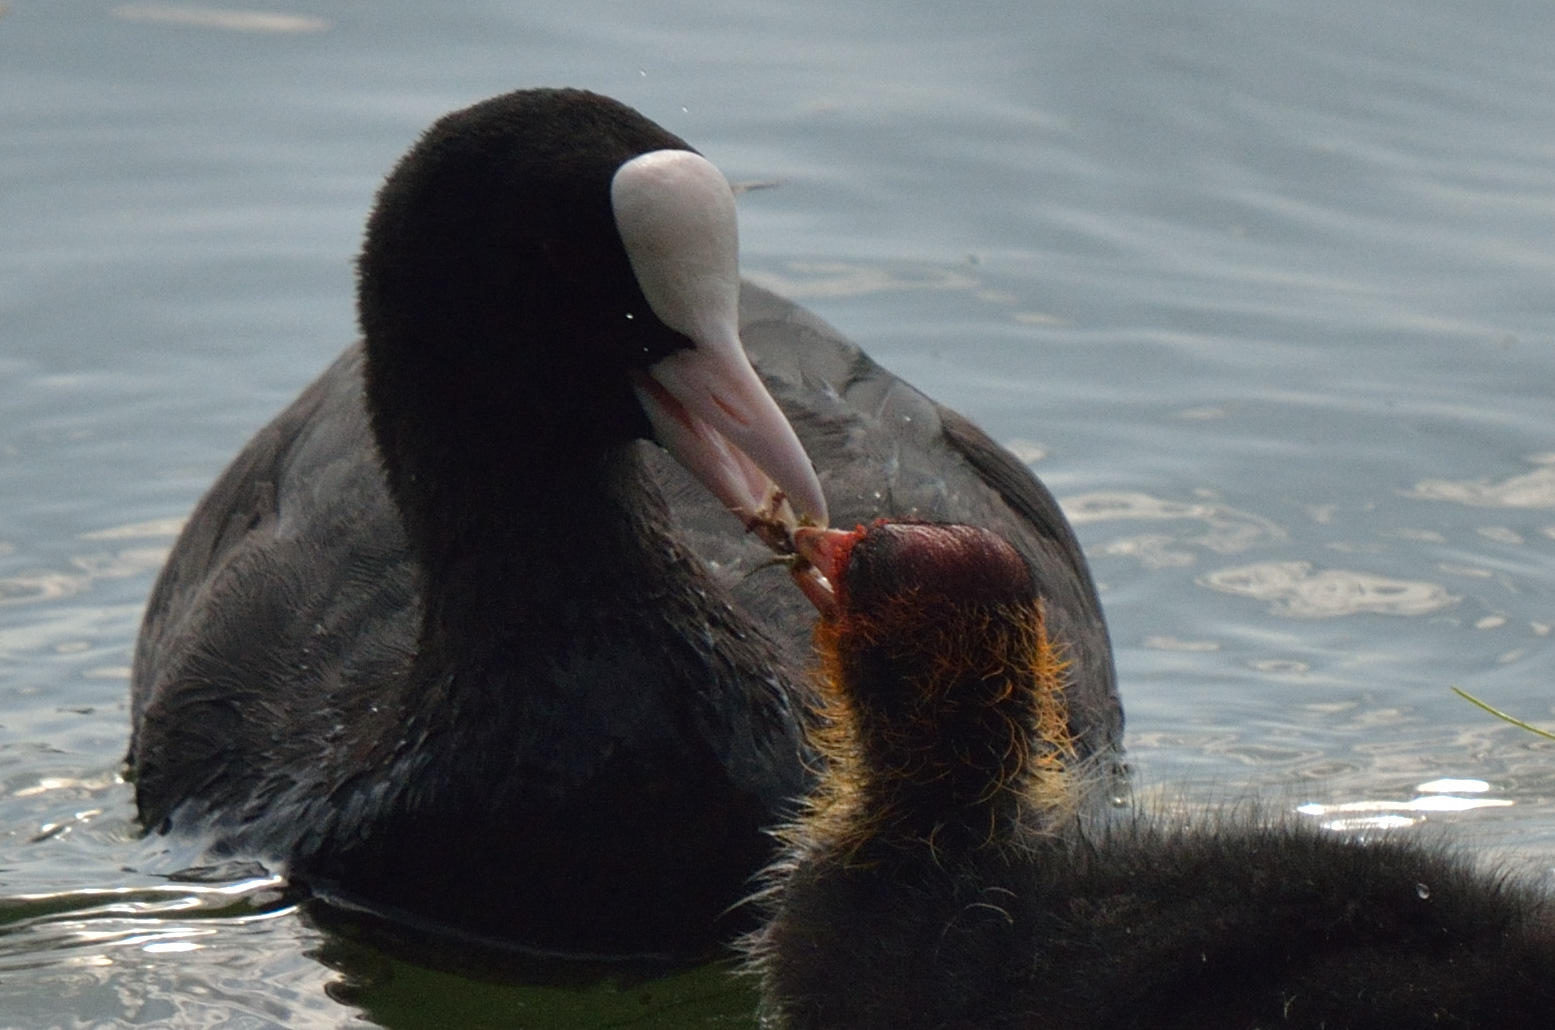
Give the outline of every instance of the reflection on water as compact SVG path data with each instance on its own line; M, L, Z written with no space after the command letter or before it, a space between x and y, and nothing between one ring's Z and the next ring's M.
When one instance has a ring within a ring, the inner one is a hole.
M1493 808L1505 808L1516 804L1512 799L1463 795L1480 795L1491 791L1491 785L1483 780L1443 778L1416 785L1417 796L1405 801L1366 800L1324 804L1310 802L1297 806L1296 811L1303 815L1319 819L1325 828L1347 832L1408 827L1421 822L1427 813L1454 813Z
M1537 509L1555 509L1555 454L1541 454L1528 459L1540 467L1531 472L1510 477L1499 482L1482 479L1466 481L1440 480L1425 480L1418 483L1407 495L1422 499L1452 501L1470 506ZM1511 530L1499 527L1482 533L1501 542L1522 543L1522 538ZM1542 531L1555 538L1555 526L1546 526Z
M299 1028L367 1024L403 1030L558 1028L617 1026L643 1028L749 1027L755 1005L752 986L721 963L679 973L544 962L401 941L381 930L369 935L316 905L305 914L277 876L213 885L168 883L14 896L0 899L0 1009L8 1026L46 1026L52 1012L71 1010L92 1023Z
M57 1026L57 1013L69 1012L86 1025L317 1027L337 1025L341 1012L324 991L328 974L304 954L315 936L301 927L278 881L271 879L217 886L155 884L22 895L0 900L0 1005L9 1026Z
M1275 614L1300 618L1333 617L1362 613L1412 616L1425 615L1445 608L1459 601L1438 584L1397 580L1355 571L1331 569L1313 573L1311 563L1270 561L1220 569L1200 577L1197 583L1221 592L1272 602L1270 609Z
M78 965L97 967L113 964L112 952L129 947L147 954L168 954L202 950L202 940L218 933L217 927L197 925L208 919L224 919L230 926L292 913L296 906L284 903L284 881L276 876L217 886L163 884L133 887L89 888L53 893L17 895L0 900L0 926L6 935L0 945L0 969L29 963L31 948L76 950L71 960ZM16 946L19 939L31 937L21 949Z
M1137 492L1104 491L1063 498L1065 513L1075 527L1115 521L1186 521L1203 525L1174 535L1146 534L1118 538L1099 545L1100 553L1138 558L1147 568L1183 567L1194 563L1197 556L1189 549L1173 548L1172 544L1191 544L1223 555L1285 540L1287 534L1269 519L1213 502L1176 502Z
M787 262L784 272L756 271L748 273L748 278L764 287L796 300L850 297L902 291L947 290L975 290L980 283L970 275L951 270L927 268L907 272L840 262Z
M130 577L159 569L168 554L168 548L132 548L110 553L99 553L75 556L69 559L74 571L43 571L0 578L0 606L58 600L82 592L97 579Z
M205 7L158 4L131 4L113 8L110 12L114 17L134 21L144 21L240 32L277 33L304 33L325 31L330 27L330 22L323 18L255 11L217 9Z
M232 452L353 336L350 261L373 190L390 164L437 114L521 84L583 84L621 97L686 136L737 180L779 185L741 195L744 265L760 282L809 304L900 373L1010 442L1061 497L1094 563L1118 653L1138 793L1194 807L1249 797L1338 826L1448 829L1474 845L1549 864L1555 852L1555 746L1492 720L1449 693L1454 684L1541 725L1555 722L1555 327L1548 301L1555 246L1547 222L1555 187L1547 48L1555 7L1498 0L1476 5L1324 0L1296 9L1244 0L1145 5L1116 0L970 5L792 3L761 10L700 3L412 4L402 0L81 6L17 0L0 5L0 315L7 329L0 350L0 1012L15 1025L332 1026L751 1025L751 997L716 968L660 982L605 973L577 984L399 951L301 908L270 880L179 885L142 873L129 787L116 778L127 735L126 679L138 614L178 522Z
M565 1030L617 1026L656 1030L753 1027L756 1001L752 982L734 975L725 962L669 974L661 970L582 966L436 948L396 938L377 926L370 931L340 923L337 916L314 907L309 919L324 935L313 957L340 976L328 985L329 997L358 1011L371 1024L398 1030L415 1030L451 1027L503 1030Z

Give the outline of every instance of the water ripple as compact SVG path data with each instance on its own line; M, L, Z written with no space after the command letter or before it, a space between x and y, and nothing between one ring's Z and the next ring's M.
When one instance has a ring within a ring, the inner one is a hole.
M1423 480L1404 495L1418 499L1450 501L1476 507L1527 509L1555 509L1555 454L1544 454L1531 457L1529 461L1540 466L1532 471L1496 482L1485 479L1455 481L1442 479Z
M1219 569L1196 579L1199 585L1225 593L1273 602L1270 610L1275 614L1298 618L1327 618L1362 613L1414 616L1429 614L1457 603L1461 599L1448 593L1444 587L1434 583L1393 579L1357 571L1334 569L1313 573L1311 563L1299 561L1270 561Z

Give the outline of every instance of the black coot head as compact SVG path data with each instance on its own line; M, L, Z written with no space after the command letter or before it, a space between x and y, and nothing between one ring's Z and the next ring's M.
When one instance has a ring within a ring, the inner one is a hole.
M388 177L371 217L359 266L359 309L366 340L368 405L396 496L416 535L428 482L486 484L504 470L519 470L532 483L553 484L590 471L610 448L638 438L655 438L748 523L769 509L768 497L786 496L796 509L824 522L825 504L817 478L794 432L750 366L738 337L738 250L733 193L723 175L677 137L620 103L585 91L545 89L507 94L445 117L430 129Z
M447 116L433 125L388 177L371 217L359 266L359 315L370 349L373 390L393 394L375 408L402 411L419 398L451 415L461 410L486 421L487 431L499 431L518 407L528 434L546 425L579 444L649 435L624 373L690 344L653 314L635 278L611 209L611 179L622 165L643 152L690 149L684 141L610 98L578 90L531 90L504 95Z

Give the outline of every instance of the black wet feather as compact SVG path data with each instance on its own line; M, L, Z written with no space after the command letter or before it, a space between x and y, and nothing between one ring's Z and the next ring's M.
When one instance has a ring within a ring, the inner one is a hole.
M1532 1030L1549 1027L1555 1010L1555 908L1544 884L1480 867L1461 851L1414 834L1349 836L1246 805L1187 819L1077 808L1091 772L1081 755L1055 765L1064 748L1035 731L1041 704L1054 698L1013 654L980 654L947 666L934 649L951 636L962 645L1021 639L987 632L1023 605L1035 620L1044 580L994 539L984 549L950 547L950 527L874 527L851 551L838 583L839 613L827 639L835 655L823 743L833 756L808 814L784 831L785 849L757 903L767 922L747 943L774 1030ZM947 637L917 633L929 604ZM994 680L953 680L970 667L1002 670ZM1030 727L1028 748L1010 748L1009 728ZM1010 755L1043 760L1012 771ZM966 563L966 576L944 566L948 556ZM1004 561L1004 575L989 573L989 561Z
M582 91L535 90L503 96L445 118L401 161L382 191L359 266L364 336L250 442L196 508L154 590L135 654L130 765L147 830L206 838L217 852L282 862L294 880L342 901L504 942L558 952L698 954L733 932L743 915L725 912L772 853L764 828L788 815L811 775L798 712L808 681L808 605L780 570L760 570L771 554L655 444L625 374L686 343L648 311L612 223L607 189L616 167L636 153L686 144L620 104ZM1091 751L1111 754L1122 736L1109 651L1086 566L1049 494L1024 472L992 484L945 435L938 406L870 362L817 318L766 292L746 286L740 316L751 357L811 453L837 520L914 514L994 525L1069 593L1065 617L1093 671L1076 692L1076 731Z

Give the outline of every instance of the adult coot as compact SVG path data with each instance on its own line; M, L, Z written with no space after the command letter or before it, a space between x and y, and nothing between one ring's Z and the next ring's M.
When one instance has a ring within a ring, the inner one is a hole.
M316 893L394 917L553 953L696 955L732 929L727 911L772 852L764 832L806 790L809 765L794 699L806 689L810 608L784 574L760 568L796 520L916 514L990 525L1016 543L1052 589L1052 622L1089 674L1075 688L1071 731L1083 751L1112 754L1122 733L1108 642L1085 561L1054 500L1030 473L971 424L885 372L812 315L738 280L733 196L724 178L682 141L614 100L576 90L532 90L501 96L439 120L389 175L368 224L358 277L362 343L350 348L247 446L196 508L154 590L135 654L129 764L145 829L208 842L216 853L276 861Z
M1447 850L1389 836L1363 841L1239 812L1185 826L1135 816L1107 823L1076 814L1074 796L1088 773L1069 733L1064 707L1085 659L1054 644L1044 577L1003 540L982 528L887 523L851 532L800 529L799 550L817 563L835 588L817 632L825 673L818 742L829 760L806 815L784 833L788 843L764 900L771 921L749 944L777 1030L1018 1030L1406 1030L1543 1030L1555 1019L1555 920L1548 898L1506 876L1484 875Z

